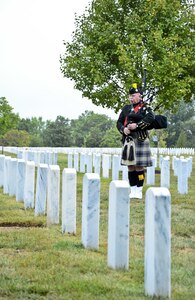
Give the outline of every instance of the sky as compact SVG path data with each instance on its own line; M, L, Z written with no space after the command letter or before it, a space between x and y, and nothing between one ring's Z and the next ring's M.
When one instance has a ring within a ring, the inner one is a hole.
M82 93L74 88L74 83L68 79L64 77L60 70L59 56L65 52L63 41L71 41L71 36L74 29L75 14L80 15L84 13L85 7L91 2L88 0L0 0L0 97L5 97L12 108L14 113L18 113L21 118L41 117L45 120L55 120L58 115L71 119L76 119L87 110L100 114L105 114L113 119L118 119L113 110L95 106L89 99L82 97Z

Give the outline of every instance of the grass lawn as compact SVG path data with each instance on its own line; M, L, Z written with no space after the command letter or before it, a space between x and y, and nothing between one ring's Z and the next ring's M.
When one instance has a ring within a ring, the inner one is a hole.
M112 300L133 299L139 300L152 298L144 296L144 201L132 200L130 206L130 252L129 267L128 271L120 270L113 270L107 267L107 234L108 212L108 192L111 179L101 179L100 230L100 247L98 251L84 249L81 243L81 216L82 182L84 174L77 173L77 235L61 234L61 225L46 226L46 216L35 217L33 209L25 210L23 203L17 203L14 197L8 197L0 188L0 299L17 300L22 299L75 300L79 299L95 300L114 299ZM171 244L171 299L180 300L178 299L188 300L195 299L195 157L193 157L193 172L189 181L189 194L180 196L177 191L177 179L171 171L171 186L170 190L172 206L171 211L172 215L171 224L172 239ZM61 172L67 165L67 156L60 154L58 161ZM159 186L160 174L156 174L156 186ZM144 192L150 186L144 185Z

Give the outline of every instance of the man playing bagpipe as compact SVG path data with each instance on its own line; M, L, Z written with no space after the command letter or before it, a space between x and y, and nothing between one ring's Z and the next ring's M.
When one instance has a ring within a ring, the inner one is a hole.
M122 135L122 140L123 144L121 164L128 166L128 177L131 190L130 194L130 198L135 198L142 199L142 192L144 181L144 168L147 167L152 166L151 152L149 144L149 138L148 129L154 128L153 124L155 121L155 115L150 105L142 100L142 89L136 86L138 84L134 84L129 90L129 96L130 104L124 106L121 112L117 121L117 128Z

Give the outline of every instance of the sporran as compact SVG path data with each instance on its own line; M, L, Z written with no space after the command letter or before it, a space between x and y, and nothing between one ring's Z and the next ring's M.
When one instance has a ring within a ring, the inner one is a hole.
M121 165L127 165L125 166L134 165L136 164L135 147L135 144L133 138L129 136L127 136L125 140L124 144L122 148L121 161Z

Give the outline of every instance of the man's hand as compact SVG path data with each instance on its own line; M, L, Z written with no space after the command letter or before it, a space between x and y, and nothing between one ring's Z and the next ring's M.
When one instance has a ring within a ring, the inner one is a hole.
M125 126L123 133L124 131L125 136L126 135L130 134L130 130L126 127Z
M135 130L137 128L137 124L135 123L131 123L127 125L127 128L130 130Z

